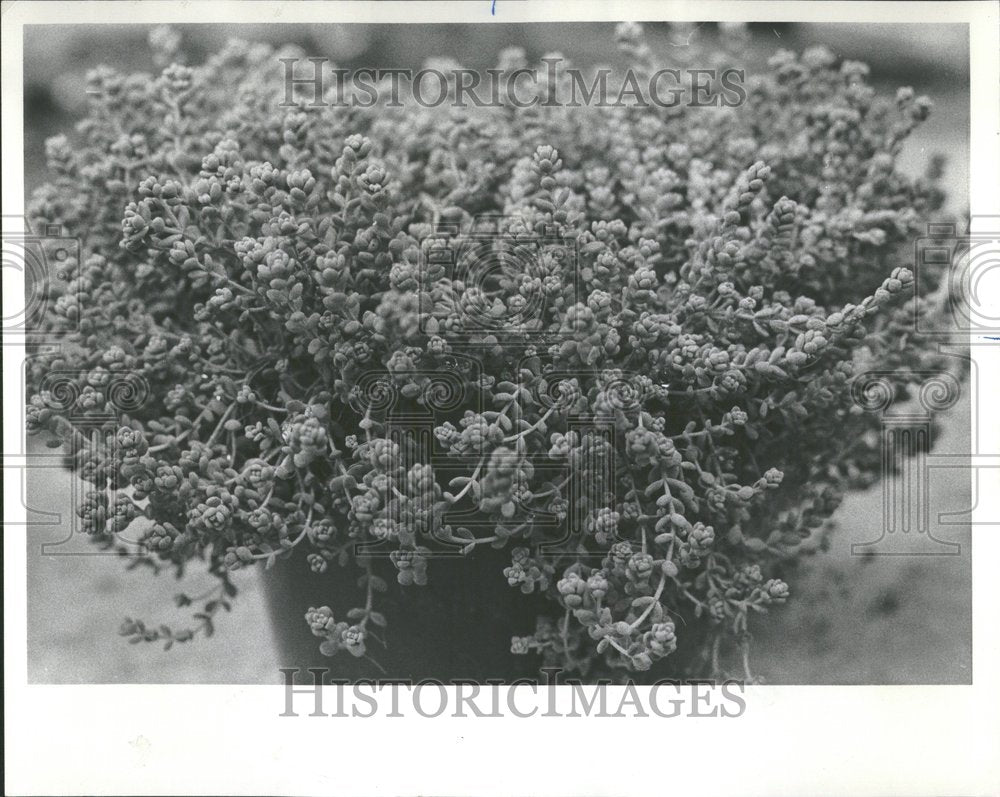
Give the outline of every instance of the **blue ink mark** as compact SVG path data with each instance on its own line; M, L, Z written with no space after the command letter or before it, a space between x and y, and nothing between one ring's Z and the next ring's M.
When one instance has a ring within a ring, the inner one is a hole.
M496 4L497 0L492 0L491 11L491 15L495 16L496 6Z
M992 340L1000 341L1000 336L983 336L986 338Z

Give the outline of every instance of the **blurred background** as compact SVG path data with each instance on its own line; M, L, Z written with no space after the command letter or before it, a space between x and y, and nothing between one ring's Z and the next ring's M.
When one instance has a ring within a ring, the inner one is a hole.
M938 512L961 512L971 506L968 476L943 473L932 483L931 517L935 535L962 545L958 556L904 557L852 557L850 545L878 539L882 525L882 488L850 495L838 513L830 548L805 561L791 578L794 600L757 625L753 649L757 670L768 682L802 684L920 683L971 683L971 577L968 527L936 525ZM99 554L71 534L74 482L37 440L29 443L41 456L28 481L28 667L31 683L278 683L280 655L273 644L259 572L237 573L240 592L231 615L219 618L216 636L163 652L159 645L129 645L115 633L125 615L183 627L188 610L172 609L175 592L195 595L212 585L210 576L193 572L180 583L169 576L152 577L144 570L126 571L118 558ZM886 92L906 84L934 99L935 112L908 142L901 165L913 174L922 172L932 153L946 154L950 213L963 214L968 204L969 146L968 30L964 25L868 25L752 24L746 69L761 68L774 50L826 45L839 57L869 62L874 85ZM579 66L615 62L613 24L538 23L473 25L177 25L189 63L197 63L231 37L302 46L308 55L330 57L341 67L419 68L428 57L449 56L469 68L491 68L503 47L523 46L531 60L558 51ZM139 25L31 26L25 31L25 181L29 192L45 180L44 141L70 128L86 109L86 71L103 63L124 71L155 71L147 42L149 27ZM969 451L969 394L941 419L935 451L954 455ZM692 30L648 22L647 37L655 51L684 46ZM694 26L693 34L710 42L719 33L713 22Z
M310 55L328 57L347 70L366 67L419 69L429 57L448 56L467 68L484 69L495 66L499 52L509 46L523 47L531 61L557 51L579 66L616 63L613 25L602 23L552 23L468 25L301 25L248 23L237 25L177 25L189 63L198 63L233 37L276 44L296 43ZM967 184L969 51L966 25L751 23L746 69L763 69L766 59L780 48L799 50L825 44L839 57L865 61L871 66L873 84L887 92L906 84L934 99L936 111L911 139L904 163L919 171L932 147L948 154L955 187ZM81 26L45 25L26 28L24 53L26 182L29 187L44 177L44 139L66 130L86 110L86 71L103 63L124 71L156 72L147 43L148 25L103 25ZM686 46L691 31L662 23L644 23L647 39L654 50L665 52ZM693 35L709 43L720 34L714 22L695 25Z

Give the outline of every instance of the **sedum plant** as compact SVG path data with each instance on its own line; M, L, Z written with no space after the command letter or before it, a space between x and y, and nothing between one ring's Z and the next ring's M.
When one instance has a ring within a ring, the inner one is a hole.
M545 594L550 609L511 640L510 651L585 674L749 674L749 619L787 601L790 588L780 576L815 543L846 489L879 476L878 417L852 401L852 380L872 369L894 373L892 389L902 393L928 358L912 341L913 283L905 245L942 201L937 167L924 179L904 177L895 164L901 145L930 107L908 89L878 97L859 62L837 62L825 49L778 53L747 81L742 107L439 108L285 106L279 59L302 53L233 41L198 67L178 65L177 38L158 30L151 40L165 68L159 75L92 72L90 109L73 134L48 141L51 181L34 194L31 213L35 223L58 223L81 241L82 257L53 277L54 302L41 330L61 336L58 351L36 351L29 364L28 425L62 442L87 489L75 508L83 529L100 544L134 554L136 537L156 569L203 561L220 582L190 628L177 630L128 619L121 632L135 641L183 642L212 629L213 617L235 592L231 572L303 556L314 572L358 582L355 604L300 608L323 654L374 658L393 637L393 618L380 612L380 593L424 589L440 555L496 558L493 575L516 592ZM616 36L633 69L649 73L663 65L634 25L621 25ZM732 64L745 43L738 29L712 51L690 51L696 65ZM524 53L508 50L499 69L524 67Z

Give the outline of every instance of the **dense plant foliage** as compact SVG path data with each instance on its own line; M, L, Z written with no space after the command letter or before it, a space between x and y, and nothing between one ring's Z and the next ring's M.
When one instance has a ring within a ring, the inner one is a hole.
M194 627L180 631L129 620L122 632L136 640L184 641L211 627L212 616L234 591L229 572L302 554L316 572L356 569L358 605L301 609L324 652L378 657L378 640L394 632L377 607L389 572L409 591L434 579L436 554L475 556L482 546L508 549L509 565L495 575L516 590L550 595L553 612L512 640L512 651L585 672L646 670L684 645L698 646L697 670L717 673L745 658L749 616L784 602L790 592L779 571L832 514L846 488L879 476L878 418L851 401L851 379L870 368L896 371L899 390L924 356L908 340L915 299L905 246L942 199L935 174L910 180L895 165L900 146L930 106L904 88L891 100L876 95L863 64L836 60L824 49L776 53L764 74L748 73L743 107L606 108L280 107L284 91L278 59L302 54L234 41L197 68L170 63L159 76L94 71L90 111L73 135L48 142L52 181L35 193L31 213L36 222L58 222L82 241L82 262L63 265L61 294L44 327L63 336L60 350L30 360L29 426L64 441L88 490L76 510L87 533L111 547L136 520L151 561L178 568L201 558L221 581ZM660 66L635 25L622 25L618 42L636 70ZM735 29L726 48L684 51L698 66L731 65L744 41ZM175 60L177 39L161 30L151 39L164 63ZM501 70L523 66L524 54L512 49L501 58ZM135 394L127 407L112 394L123 380Z

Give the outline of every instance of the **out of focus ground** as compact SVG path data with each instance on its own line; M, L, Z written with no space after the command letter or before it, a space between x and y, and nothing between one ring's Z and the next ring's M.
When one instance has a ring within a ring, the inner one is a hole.
M279 678L277 657L257 572L235 573L240 592L229 615L219 615L214 636L179 645L165 652L160 644L130 644L116 633L125 616L141 619L154 628L164 623L181 629L191 623L190 614L195 608L177 609L172 598L181 591L193 597L211 588L216 581L208 573L192 570L181 582L166 573L154 577L146 567L126 571L125 562L117 556L99 554L83 534L71 535L77 519L72 515L72 497L78 487L70 473L54 468L32 470L27 501L29 509L59 514L57 519L30 512L28 517L51 525L28 527L28 671L30 683L270 683Z
M898 549L888 537L867 549L875 555L854 555L851 547L881 539L883 526L882 485L848 496L838 511L829 549L806 560L789 578L793 594L787 605L757 623L752 649L757 671L769 683L800 684L938 684L971 682L971 533L968 525L943 525L939 517L942 513L962 513L971 509L969 470L930 469L930 534L941 541L959 544L955 555L942 555L900 556L883 554ZM969 405L961 402L948 413L933 453L959 455L969 452Z

